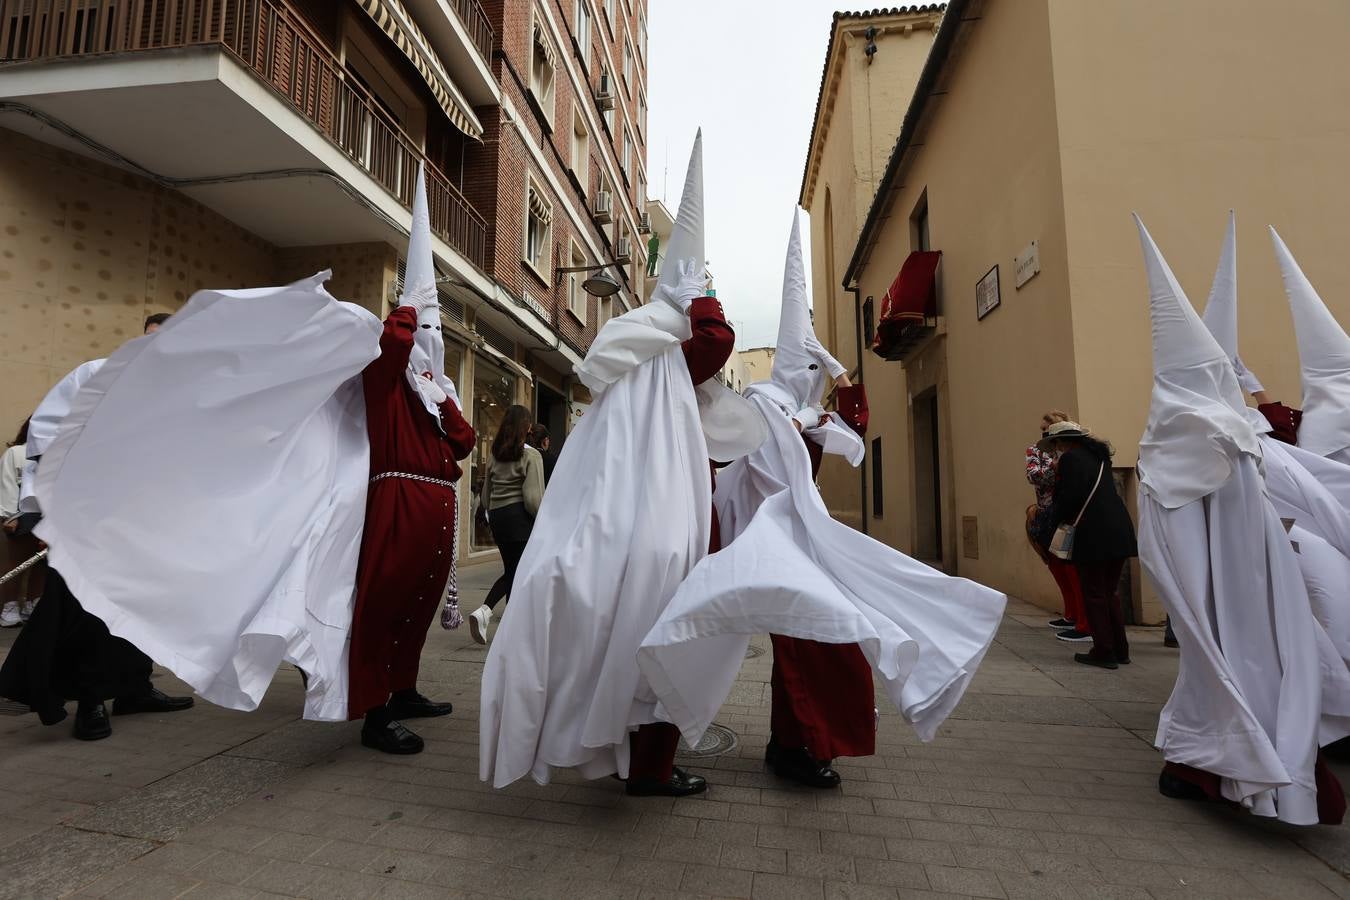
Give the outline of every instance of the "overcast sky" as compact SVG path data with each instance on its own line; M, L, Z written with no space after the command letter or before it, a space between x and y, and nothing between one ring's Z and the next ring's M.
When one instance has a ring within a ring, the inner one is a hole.
M739 349L775 343L784 261L793 210L796 205L832 16L840 0L778 0L769 4L739 0L653 0L650 11L648 180L650 197L664 200L673 213L677 210L695 130L703 127L708 259L719 297L737 327ZM803 212L803 243L809 272L809 228Z

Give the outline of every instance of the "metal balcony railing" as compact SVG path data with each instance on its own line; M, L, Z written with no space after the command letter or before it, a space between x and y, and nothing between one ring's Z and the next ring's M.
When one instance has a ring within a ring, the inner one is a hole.
M0 60L8 63L204 45L220 45L275 90L406 207L411 208L418 162L427 159L417 146L359 85L343 77L338 58L284 0L0 0ZM444 174L427 161L427 191L432 230L481 269L485 266L487 225L484 219Z
M485 63L490 63L494 39L494 31L487 15L478 0L452 0L452 5L469 34L471 39L481 54Z

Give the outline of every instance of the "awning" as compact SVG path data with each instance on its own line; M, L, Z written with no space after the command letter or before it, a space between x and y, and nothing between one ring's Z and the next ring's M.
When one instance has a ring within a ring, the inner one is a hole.
M358 0L359 5L412 63L422 77L443 111L455 126L471 138L481 140L483 128L469 104L448 74L411 17L404 9L400 0Z
M909 254L882 301L881 313L872 347L873 352L888 359L895 359L897 347L904 342L907 332L924 327L927 322L936 317L935 273L941 257L941 251L916 251Z

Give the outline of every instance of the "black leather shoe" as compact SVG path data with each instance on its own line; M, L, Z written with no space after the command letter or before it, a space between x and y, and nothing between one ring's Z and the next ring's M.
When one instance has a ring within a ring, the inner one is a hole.
M122 715L152 712L171 712L184 710L192 707L195 700L191 697L172 697L155 688L150 688L148 692L134 697L119 697L114 701L113 715Z
M361 741L364 746L390 754L401 755L419 754L424 748L424 740L396 720L383 725L373 727L368 723L362 728Z
M1110 670L1118 669L1117 661L1097 658L1088 653L1074 654L1074 661L1078 663Z
M690 774L675 766L670 780L663 782L652 778L634 779L630 777L626 786L626 793L631 796L657 796L682 797L701 793L706 790L707 784L705 779L700 776Z
M80 703L75 720L73 733L75 738L87 741L101 740L111 736L112 731L106 706L103 702L90 704Z
M819 788L832 788L838 786L841 781L840 775L830 767L829 761L821 762L813 759L804 747L792 751L775 745L772 754L766 752L766 760L774 774L778 777L807 786Z
M402 719L446 716L452 714L453 706L450 702L437 703L414 691L410 694L404 696L396 695L391 698L387 706L389 717L393 719Z
M1158 785L1160 793L1164 796L1175 799L1194 801L1208 801L1208 796L1200 787L1165 771L1160 773Z
M1128 656L1120 657L1118 656L1116 660L1117 665L1127 665L1131 664L1132 659Z

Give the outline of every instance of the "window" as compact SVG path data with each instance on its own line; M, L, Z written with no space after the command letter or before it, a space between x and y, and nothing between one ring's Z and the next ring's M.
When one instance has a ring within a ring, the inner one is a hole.
M583 326L587 324L588 302L588 297L582 285L588 273L584 272L569 273L567 295L567 309ZM575 267L587 265L586 257L583 250L576 242L571 241L570 266Z
M926 251L931 250L929 227L929 215L927 198L925 190L911 215L911 246L914 251Z
M615 0L604 0L604 6L606 15L610 28L612 29L616 19L615 4Z
M590 9L587 0L576 0L575 39L578 45L580 59L585 67L589 67L592 53L592 25Z
M536 19L533 28L533 46L530 73L530 91L547 121L552 123L554 111L554 93L555 55L546 35L541 22Z
M640 134L645 134L647 126L647 105L645 95L639 92L638 99L638 106L637 127Z
M614 134L615 122L615 108L611 108L604 111L603 118L608 134L612 136Z
M876 518L882 518L884 505L884 494L882 476L883 472L882 457L882 437L877 437L872 440L872 515Z
M580 106L574 108L570 166L585 189L588 185L589 165L589 135Z
M873 344L875 340L874 305L874 298L869 295L863 304L864 331L865 345L870 348Z
M636 209L639 216L643 215L646 210L646 187L645 180L640 173L637 177L636 204Z
M606 297L599 300L599 309L597 321L597 328L603 327L613 316L613 308L614 302L612 297Z
M638 53L645 61L648 37L647 34L647 25L645 12L640 12L638 18Z
M625 86L631 88L633 80L633 52L631 43L626 37L623 48L622 65L622 74Z
M634 146L631 133L625 126L623 135L622 154L621 161L623 174L626 181L631 185L633 179L632 168L633 162Z
M550 264L551 219L552 209L543 192L530 177L528 183L527 194L526 226L524 259L546 283L550 282L548 275Z

